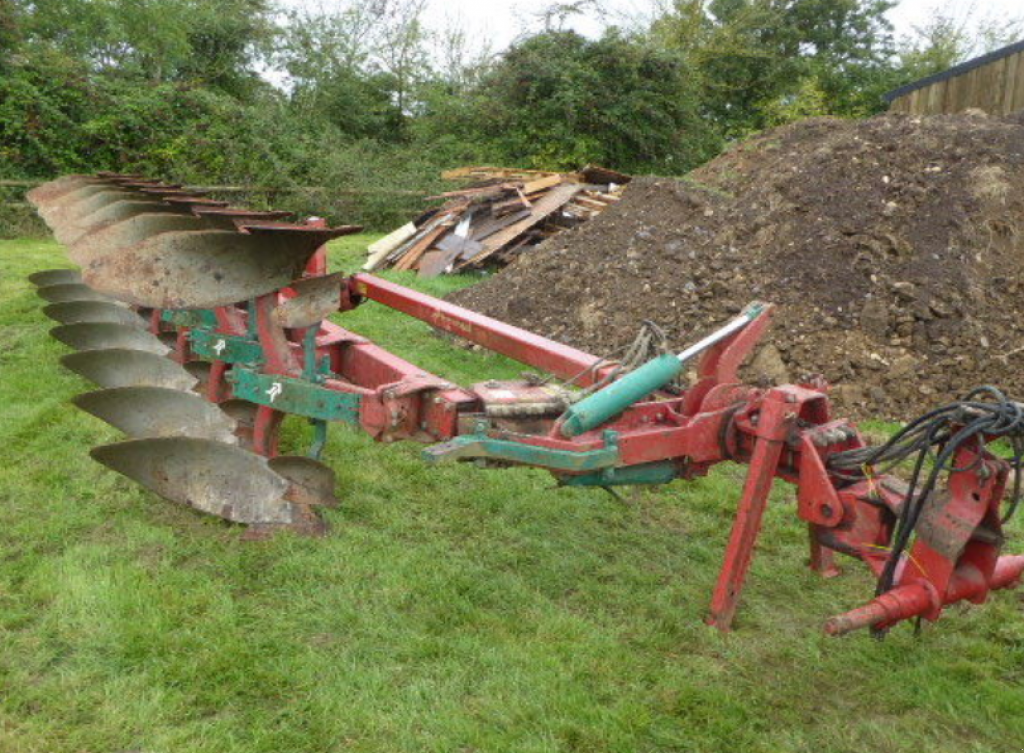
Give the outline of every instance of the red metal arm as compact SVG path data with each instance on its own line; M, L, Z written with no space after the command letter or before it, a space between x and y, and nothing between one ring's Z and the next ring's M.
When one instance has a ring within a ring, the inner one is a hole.
M587 387L611 371L612 365L602 365L601 358L519 328L368 274L357 274L352 279L357 295L375 301L515 360L565 379L579 377L575 383Z

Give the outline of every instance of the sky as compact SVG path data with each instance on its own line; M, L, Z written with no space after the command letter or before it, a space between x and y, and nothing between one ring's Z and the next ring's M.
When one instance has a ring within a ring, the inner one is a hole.
M492 51L501 51L525 30L539 27L537 15L553 3L548 0L430 0L430 25L437 29L453 23L463 26L478 43L489 42ZM1024 0L904 0L888 14L899 36L911 35L915 26L923 24L939 10L950 12L971 22L986 17L992 19L1024 16ZM608 12L604 20L592 12L574 19L569 25L585 35L599 34L603 26L644 17L659 0L601 0L601 4ZM330 0L286 0L292 6L336 5Z

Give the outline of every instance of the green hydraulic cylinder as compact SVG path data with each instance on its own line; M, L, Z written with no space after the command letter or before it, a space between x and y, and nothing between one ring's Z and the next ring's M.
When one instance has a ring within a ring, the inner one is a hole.
M573 437L596 428L625 409L673 381L682 371L685 365L673 354L664 354L637 369L567 409L561 429L563 435Z
M597 428L651 394L669 384L679 376L692 358L747 326L764 312L765 306L758 302L747 307L741 315L723 327L677 355L665 354L652 360L606 387L585 398L568 409L561 419L561 433L567 437L574 437Z

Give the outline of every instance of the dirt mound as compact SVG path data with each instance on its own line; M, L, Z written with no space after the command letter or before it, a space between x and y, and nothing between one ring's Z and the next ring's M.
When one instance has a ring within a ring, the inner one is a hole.
M643 318L667 328L674 344L683 345L756 298L780 305L769 342L750 369L778 381L821 373L835 386L834 397L847 414L905 419L982 383L992 383L1024 398L1024 273L1024 120L964 115L918 119L886 115L866 121L815 119L767 132L729 151L682 182L648 179L635 181L621 202L588 224L544 244L493 278L452 296L458 303L602 355L633 340Z

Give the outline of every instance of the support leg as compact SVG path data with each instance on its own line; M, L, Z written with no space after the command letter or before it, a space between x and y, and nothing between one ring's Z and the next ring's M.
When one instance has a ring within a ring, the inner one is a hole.
M830 579L839 576L842 571L835 563L834 551L822 546L815 537L812 524L808 524L810 551L810 561L809 563L811 570L826 579Z
M784 416L787 407L784 403L766 399L761 412L759 433L750 462L750 466L725 555L724 563L714 592L710 615L706 622L722 631L730 630L760 530L767 502L783 447L784 430L787 422Z

